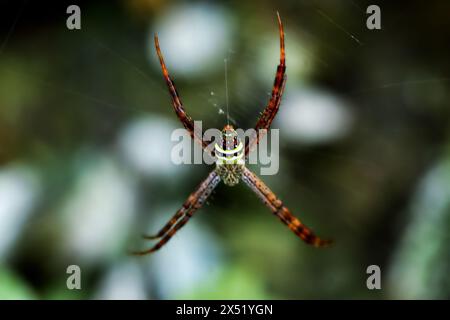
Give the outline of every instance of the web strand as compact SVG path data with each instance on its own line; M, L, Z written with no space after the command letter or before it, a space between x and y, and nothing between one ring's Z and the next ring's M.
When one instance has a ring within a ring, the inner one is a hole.
M225 78L225 94L226 104L227 122L228 126L230 122L229 111L229 105L228 88L228 84L227 63L227 59L224 59Z

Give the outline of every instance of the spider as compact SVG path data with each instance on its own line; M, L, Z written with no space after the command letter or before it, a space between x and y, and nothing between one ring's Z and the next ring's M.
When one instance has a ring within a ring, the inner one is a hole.
M269 129L274 118L278 111L287 78L285 73L286 69L285 58L284 29L278 11L277 13L280 41L280 62L277 69L270 100L256 124L253 136L245 147L231 124L227 124L223 129L221 139L214 145L215 153L217 159L215 169L211 171L207 177L187 199L182 206L160 231L155 235L143 235L144 239L159 240L152 248L132 253L136 255L144 255L157 251L167 243L177 231L181 229L204 203L221 181L230 186L235 186L241 179L284 224L306 243L317 247L328 246L332 241L319 238L284 206L282 201L268 188L264 182L245 166L245 161L253 147L258 144L265 131ZM194 123L191 117L186 113L173 81L169 75L161 51L157 34L155 34L154 39L156 51L161 65L163 75L167 84L172 100L173 107L179 119L192 138L202 146L203 150L208 151L208 141L204 141L199 133L194 130Z

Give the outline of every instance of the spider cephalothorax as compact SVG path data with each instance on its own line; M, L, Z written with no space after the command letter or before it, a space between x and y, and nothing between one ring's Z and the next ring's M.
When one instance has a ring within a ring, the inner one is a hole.
M299 237L307 243L317 247L328 245L330 241L321 239L317 236L285 207L282 201L266 186L264 182L245 166L245 161L253 147L258 144L262 136L269 128L279 108L286 81L286 74L284 36L283 27L278 13L278 20L280 39L280 62L278 66L270 100L264 111L258 120L254 129L255 134L245 146L239 138L237 133L231 125L226 125L222 131L222 136L214 147L214 152L217 159L215 169L210 172L208 176L188 198L182 206L162 229L155 236L143 236L147 239L161 239L150 249L134 253L138 255L144 255L156 251L166 244L175 233L186 224L193 215L205 202L217 185L222 181L229 186L234 186L241 180L256 194L271 211ZM174 109L179 119L194 140L199 143L206 152L210 152L208 148L208 141L203 140L200 134L194 130L194 122L186 113L182 103L166 67L159 45L158 38L155 34L155 45L162 69L163 74L169 89Z
M237 133L231 125L226 125L222 131L222 137L219 142L215 144L215 155L217 159L216 164L216 171L226 185L231 186L238 184L241 179L242 173L245 165L244 156L244 146Z

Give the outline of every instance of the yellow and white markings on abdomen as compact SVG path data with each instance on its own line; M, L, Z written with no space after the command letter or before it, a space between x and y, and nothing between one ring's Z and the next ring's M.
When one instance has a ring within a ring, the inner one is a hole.
M219 144L215 143L215 151L217 159L216 164L216 171L222 179L225 184L229 186L233 186L237 184L241 178L243 169L245 165L244 154L244 144L240 140L236 147L231 148L231 147L223 149ZM229 140L229 136L233 136L237 133L233 132L231 133L224 133L223 138Z

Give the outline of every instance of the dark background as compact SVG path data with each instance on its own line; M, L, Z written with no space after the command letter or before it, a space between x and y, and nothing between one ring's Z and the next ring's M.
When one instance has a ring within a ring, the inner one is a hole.
M446 1L252 1L165 1L157 0L45 2L47 1L0 1L0 298L37 299L192 298L276 299L341 298L350 299L449 298L450 154L449 59L450 4ZM167 64L188 112L205 127L221 128L226 123L223 60L228 59L230 117L237 128L251 128L266 104L278 60L276 11L280 12L285 27L288 80L281 108L273 127L280 129L280 169L278 175L262 177L293 212L321 236L335 239L335 245L326 249L310 248L292 234L243 184L233 188L220 185L207 205L158 254L139 258L127 255L127 250L146 247L139 235L144 232L153 233L165 223L212 168L205 165L173 165L170 161L171 131L181 126L174 115L152 44L153 33L158 32ZM81 6L82 30L71 31L66 28L66 8L70 3ZM82 269L82 291L66 289L66 267L75 263ZM380 5L382 30L366 29L366 7L371 4ZM381 268L382 290L368 290L366 268L373 263Z

